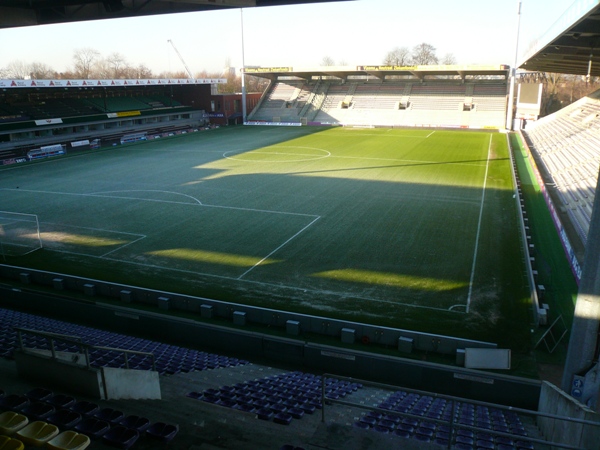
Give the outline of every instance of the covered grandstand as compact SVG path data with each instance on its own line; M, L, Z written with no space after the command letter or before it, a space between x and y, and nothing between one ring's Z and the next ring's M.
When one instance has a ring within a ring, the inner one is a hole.
M52 145L61 145L71 149L80 150L90 146L110 145L120 142L123 136L138 133L152 137L194 130L209 124L208 113L211 109L211 94L219 83L224 83L225 79L175 79L93 80L15 80L5 79L0 82L0 160L7 164L24 157L31 151Z
M270 123L274 122L294 124L405 127L437 127L483 129L502 129L505 121L508 90L508 66L421 66L407 67L385 66L360 66L354 67L308 68L246 68L245 73L268 78L271 82L261 101L248 118L249 123Z

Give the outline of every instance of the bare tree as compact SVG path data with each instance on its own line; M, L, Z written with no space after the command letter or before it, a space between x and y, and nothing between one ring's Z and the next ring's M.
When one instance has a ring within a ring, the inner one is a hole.
M438 64L438 59L436 55L436 48L430 44L422 43L417 45L413 48L412 55L412 60L413 64L418 65L433 65Z
M84 79L88 79L92 74L92 70L95 63L98 59L100 57L100 53L96 50L91 48L85 47L87 48L76 49L73 54L74 66L74 72L77 77Z
M135 74L132 78L144 79L148 79L153 77L153 75L152 71L148 67L143 64L139 64L135 69Z
M328 56L324 56L320 64L322 66L334 66L335 64L334 60L332 57Z
M92 70L90 74L89 73L89 78L108 79L113 78L112 73L112 69L108 60L104 59L99 59L94 65Z
M38 62L34 62L29 66L30 72L31 77L35 79L48 79L54 77L56 72L49 66L47 64Z
M15 79L26 79L30 77L30 65L19 60L15 60L10 62L7 67L6 70L9 77Z
M164 72L160 72L157 76L159 78L175 78L175 79L179 78L183 79L188 77L187 73L184 71L162 71Z
M388 52L385 57L383 61L383 65L407 66L411 64L411 57L409 49L406 47L396 47Z
M124 56L118 52L114 52L105 59L112 72L111 77L115 79L121 78L125 69L127 66L127 62Z
M455 65L457 62L455 57L452 53L448 53L446 54L445 54L441 61L441 64L448 65Z

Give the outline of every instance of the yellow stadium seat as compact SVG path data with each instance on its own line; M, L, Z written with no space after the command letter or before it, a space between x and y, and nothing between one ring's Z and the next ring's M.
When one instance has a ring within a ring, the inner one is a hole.
M88 436L72 431L65 431L50 440L47 444L47 448L50 450L82 450L89 446L90 442L90 438Z
M20 441L16 439L13 439L7 436L0 436L0 450L23 450L24 448L24 444Z
M36 447L41 447L58 434L59 430L56 426L40 421L36 421L27 425L16 433L15 437L21 441L26 445Z
M23 428L28 424L28 418L21 414L11 411L7 411L0 414L0 434L4 435L9 436L13 434Z

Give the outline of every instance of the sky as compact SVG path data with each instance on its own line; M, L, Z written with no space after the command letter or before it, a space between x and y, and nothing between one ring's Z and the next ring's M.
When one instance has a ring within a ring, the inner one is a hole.
M173 42L194 75L204 70L220 73L227 66L240 68L243 60L246 66L279 67L317 67L326 56L350 66L382 64L387 52L396 47L412 48L421 43L432 44L440 58L451 53L458 64L514 64L518 0L436 0L414 1L392 0L356 0L345 2L223 10L27 27L0 29L0 69L15 61L26 63L41 62L60 72L72 69L74 50L85 48L96 49L104 58L117 51L132 67L143 63L156 74L165 71L183 71L184 67L168 40ZM533 41L543 35L571 4L573 0L522 0L519 53L525 51ZM242 52L242 17L244 51Z

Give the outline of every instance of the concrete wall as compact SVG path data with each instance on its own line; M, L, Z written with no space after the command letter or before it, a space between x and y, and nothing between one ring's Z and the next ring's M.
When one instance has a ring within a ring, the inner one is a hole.
M132 370L104 367L102 370L102 376L104 381L105 391L104 399L144 399L161 400L161 393L158 372L146 370Z
M367 341L375 345L397 348L399 339L412 339L412 349L423 351L454 355L458 349L473 348L497 348L495 343L471 340L454 337L365 324L360 323L238 304L209 299L153 290L48 272L4 265L0 264L0 277L19 281L25 284L52 286L59 293L70 291L93 298L103 298L109 300L119 300L126 306L131 303L154 306L159 310L177 310L200 314L209 307L211 318L233 322L236 313L243 313L247 324L258 325L284 330L288 321L297 322L300 333L308 333L333 337L340 337L343 329L353 330L358 342Z
M552 384L544 381L542 385L538 412L589 421L598 422L599 426L573 423L562 420L542 417L538 417L538 426L545 439L553 442L571 445L587 449L600 448L600 415L580 403Z
M99 370L95 369L88 369L77 362L58 361L52 358L49 353L45 355L40 352L30 352L26 351L15 351L14 355L17 369L20 377L38 383L42 386L55 386L59 387L67 392L97 398L102 398L103 392L102 378Z
M247 331L242 327L227 327L117 306L78 301L54 296L50 298L44 295L7 290L0 293L0 307L26 308L39 314L57 317L75 322L134 335L142 336L169 343L232 355L251 360L272 361L316 372L326 372L400 386L506 405L535 410L539 402L540 382L503 375L436 364L394 356L386 356L344 348L326 346L307 343L301 339L284 338Z

